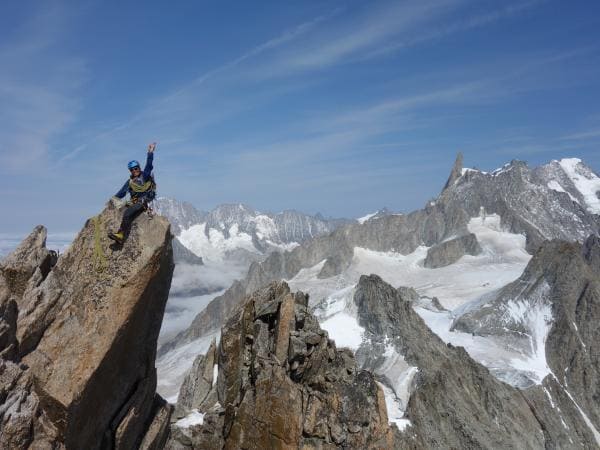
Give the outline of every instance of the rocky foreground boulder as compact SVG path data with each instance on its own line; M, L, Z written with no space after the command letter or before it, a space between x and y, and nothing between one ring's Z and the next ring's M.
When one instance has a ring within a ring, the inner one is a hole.
M111 203L97 216L88 220L68 250L58 258L45 248L46 230L39 226L0 266L0 448L15 449L35 448L104 449L160 448L164 444L171 408L155 394L156 381L155 361L156 345L173 272L173 259L169 224L165 218L142 215L135 221L130 236L121 248L112 246L106 235L107 230L117 227L122 213Z
M371 449L397 448L397 431L389 425L383 390L371 373L357 368L352 352L346 349L338 349L307 308L308 297L299 292L292 294L285 282L275 282L251 294L229 319L223 329L219 345L212 345L207 354L197 359L181 390L175 419L184 418L172 426L167 449L306 449L329 448ZM201 418L192 424L188 420L194 417Z

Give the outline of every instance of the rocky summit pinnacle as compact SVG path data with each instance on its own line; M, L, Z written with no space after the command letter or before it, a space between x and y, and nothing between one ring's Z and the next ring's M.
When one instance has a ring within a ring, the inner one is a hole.
M463 168L463 156L462 152L459 152L456 158L452 169L449 177L443 189L444 191L450 187L461 177Z
M0 448L20 449L31 448L104 449L155 448L163 437L170 409L155 393L156 373L154 366L157 341L174 267L169 224L165 218L142 215L135 221L130 235L122 248L111 248L105 232L119 223L121 213L110 202L101 214L88 220L68 250L55 261L45 246L46 229L38 226L15 252L0 264L0 421Z
M173 424L166 449L306 449L329 448L369 449L397 448L396 431L389 425L383 392L372 374L358 369L351 351L338 348L307 308L308 298L299 291L293 295L285 282L275 282L247 297L231 316L223 328L219 346L212 345L206 355L198 358L186 380L177 407L177 413L182 418Z

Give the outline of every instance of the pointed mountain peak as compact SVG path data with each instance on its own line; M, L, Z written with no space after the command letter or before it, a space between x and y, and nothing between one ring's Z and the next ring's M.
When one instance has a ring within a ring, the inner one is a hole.
M448 188L453 185L458 178L462 175L463 163L463 156L462 152L458 152L452 169L449 177L442 191L446 190Z

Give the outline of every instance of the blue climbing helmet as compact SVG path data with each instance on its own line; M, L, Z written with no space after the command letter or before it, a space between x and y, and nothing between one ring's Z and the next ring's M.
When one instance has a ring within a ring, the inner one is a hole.
M140 167L140 165L138 161L137 160L133 160L129 162L128 165L127 164L129 170L130 170L136 167Z

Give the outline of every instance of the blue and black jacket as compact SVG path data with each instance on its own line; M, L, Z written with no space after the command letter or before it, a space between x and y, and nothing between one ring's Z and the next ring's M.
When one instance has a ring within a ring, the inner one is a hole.
M120 190L115 195L116 198L124 198L128 192L132 199L152 201L154 199L156 194L155 185L152 173L153 167L153 153L148 152L145 168L138 177L131 176L124 184ZM148 182L149 182L147 190L140 191ZM131 186L134 184L139 187Z

